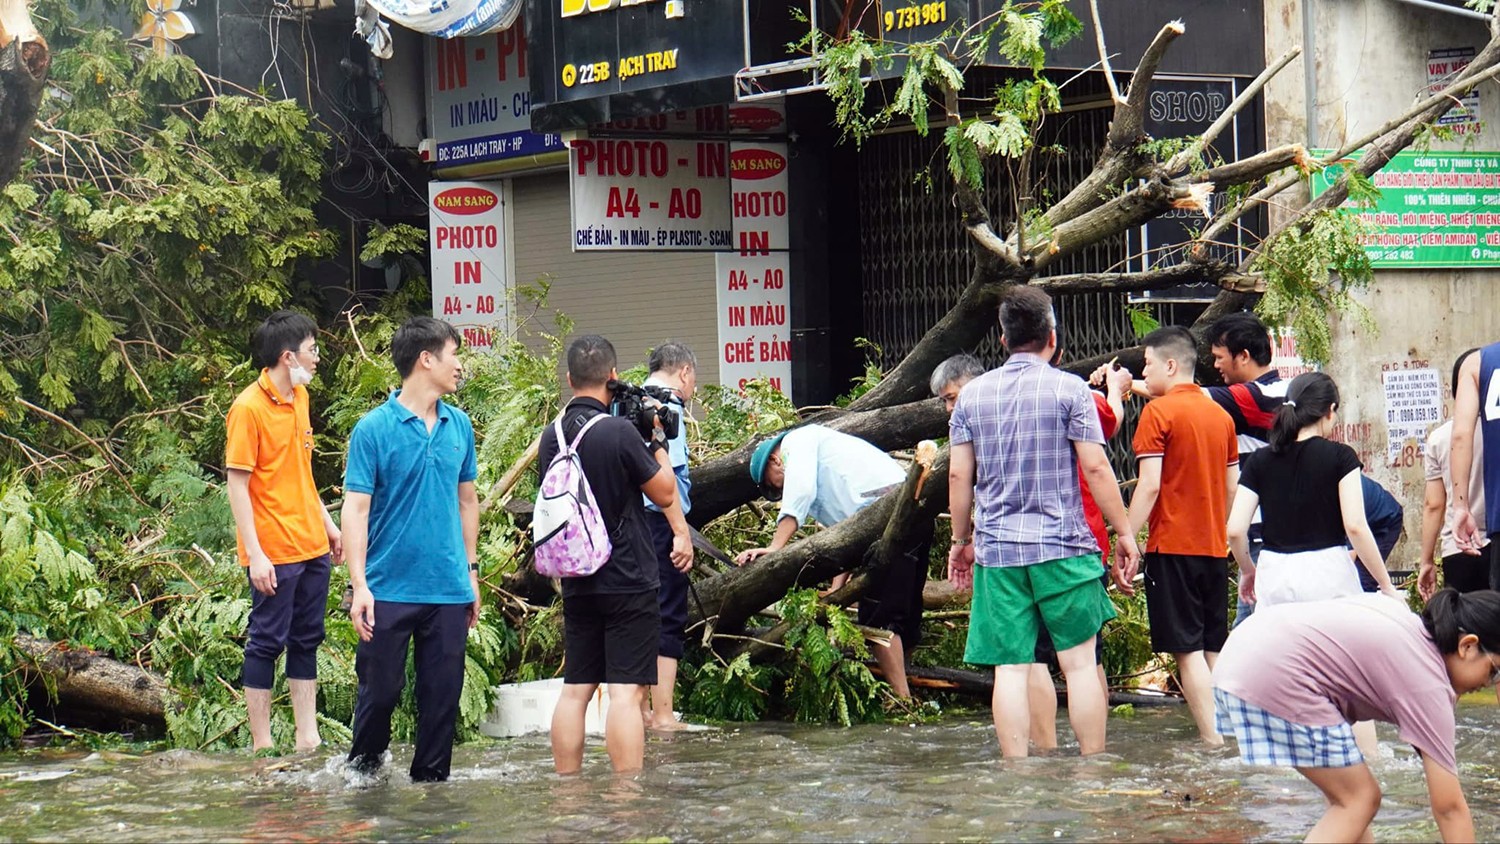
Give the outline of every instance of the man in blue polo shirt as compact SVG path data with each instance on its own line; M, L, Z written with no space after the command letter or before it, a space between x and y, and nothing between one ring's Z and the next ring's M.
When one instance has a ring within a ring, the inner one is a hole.
M342 516L346 557L354 590L350 616L361 641L355 662L359 682L349 763L359 771L375 771L390 742L391 718L403 691L408 643L414 638L418 730L409 774L418 783L447 780L464 673L467 630L476 624L480 608L477 573L478 502L474 484L477 466L472 423L464 413L440 400L456 391L462 367L457 355L459 335L449 323L418 316L401 325L392 340L392 358L403 384L387 401L360 420L351 435Z

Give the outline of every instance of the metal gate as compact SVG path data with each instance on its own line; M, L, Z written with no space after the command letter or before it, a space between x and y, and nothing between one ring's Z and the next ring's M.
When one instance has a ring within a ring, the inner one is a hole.
M860 149L859 202L864 335L880 347L879 363L887 369L899 362L958 299L974 268L970 242L953 201L939 132L924 138L911 131L870 138ZM1060 198L1092 170L1107 137L1112 111L1108 106L1071 111L1051 117L1038 135L1034 187L1041 205ZM1137 340L1128 312L1128 293L1059 294L1056 298L1057 317L1062 326L1065 360L1083 359L1132 344ZM1057 264L1054 274L1105 271L1122 263L1127 256L1126 237L1121 233ZM1014 220L1009 177L1001 161L990 159L986 174L986 191L997 228ZM1137 410L1127 403L1127 419L1109 448L1123 477L1135 475L1129 445ZM1163 324L1190 322L1204 306L1164 304L1148 306ZM987 364L998 365L1004 356L996 329L990 332L976 352Z

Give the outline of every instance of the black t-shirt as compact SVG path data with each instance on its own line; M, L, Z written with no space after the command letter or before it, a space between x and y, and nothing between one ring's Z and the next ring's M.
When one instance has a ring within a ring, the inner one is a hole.
M564 596L636 593L658 589L658 569L645 520L640 487L661 469L634 426L624 419L609 417L593 425L578 448L582 468L610 534L612 553L610 561L592 576L561 579ZM565 409L562 425L564 435L571 443L588 420L606 411L604 405L592 398L575 398ZM549 425L541 437L537 465L539 473L544 473L559 450L553 426Z
M1283 452L1275 453L1268 446L1242 458L1240 484L1258 494L1263 522L1264 548L1275 552L1290 553L1345 546L1347 541L1338 493L1338 482L1352 471L1361 469L1361 462L1352 448L1319 436L1291 443Z

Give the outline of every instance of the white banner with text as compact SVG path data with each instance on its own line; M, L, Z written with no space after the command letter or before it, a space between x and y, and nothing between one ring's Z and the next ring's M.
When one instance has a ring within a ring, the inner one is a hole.
M429 182L431 282L434 317L453 323L461 332L466 346L487 351L494 345L496 333L506 334L509 328L509 288L507 270L505 213L501 182Z
M791 396L791 343L789 277L789 229L787 147L785 143L735 143L729 153L733 228L739 249L716 256L716 278L720 384L734 390L742 390L749 380L762 377L785 395Z

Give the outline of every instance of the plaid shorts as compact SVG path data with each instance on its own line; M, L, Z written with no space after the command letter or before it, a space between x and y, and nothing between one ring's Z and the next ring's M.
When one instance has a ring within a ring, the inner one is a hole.
M1236 737L1240 758L1248 764L1310 768L1335 768L1362 764L1364 759L1357 746L1351 725L1347 723L1331 726L1308 726L1286 720L1216 687L1215 693L1217 733Z

